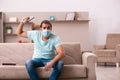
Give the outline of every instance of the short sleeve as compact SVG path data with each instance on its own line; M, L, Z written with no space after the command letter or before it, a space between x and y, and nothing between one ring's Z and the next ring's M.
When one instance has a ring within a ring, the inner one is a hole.
M56 36L54 44L55 46L56 47L60 45L61 45L61 39L57 36Z
M32 40L35 38L36 32L37 31L27 31L27 37Z

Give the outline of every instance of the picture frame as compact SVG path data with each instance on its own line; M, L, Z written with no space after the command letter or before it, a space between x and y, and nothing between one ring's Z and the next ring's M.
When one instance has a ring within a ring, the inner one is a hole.
M75 12L70 12L66 14L66 19L64 20L74 20L75 18Z
M9 22L17 22L18 21L17 17L9 17Z

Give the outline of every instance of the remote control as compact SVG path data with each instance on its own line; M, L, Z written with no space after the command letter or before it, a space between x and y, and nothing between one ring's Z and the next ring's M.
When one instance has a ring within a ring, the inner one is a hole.
M29 19L26 20L26 19L21 22L26 23L32 20L33 18L34 20L34 16L30 16Z
M28 22L32 20L33 18L34 20L34 16L30 16L28 20L27 19Z

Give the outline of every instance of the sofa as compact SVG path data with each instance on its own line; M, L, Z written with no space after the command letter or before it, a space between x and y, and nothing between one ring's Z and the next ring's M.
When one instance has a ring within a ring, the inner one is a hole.
M34 47L34 43L0 43L0 80L30 80L25 67L25 63L27 59L31 59L33 53ZM61 75L59 79L60 80L96 80L96 74L95 69L96 57L93 53L87 52L82 53L80 48L80 44L78 43L63 43L63 46L65 50L65 57L63 59L64 63L64 67ZM44 79L48 79L50 75L51 71L52 70L46 71L45 72L44 67L40 67L36 69L40 78Z
M108 33L106 36L106 43L102 45L94 45L94 52L97 57L97 62L100 63L116 63L116 67L119 67L120 57L120 33Z

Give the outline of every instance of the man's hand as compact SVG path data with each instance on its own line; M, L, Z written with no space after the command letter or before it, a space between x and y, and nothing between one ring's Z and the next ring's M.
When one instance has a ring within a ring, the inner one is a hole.
M51 70L52 67L54 63L51 59L51 61L46 63L45 69L46 71Z
M24 23L28 22L29 18L30 17L23 17L21 21L20 22Z
M51 62L46 63L45 70L47 71L51 69L54 63L61 59L65 56L63 47L64 46L60 45L56 48L57 53L58 53L55 58L50 61Z

